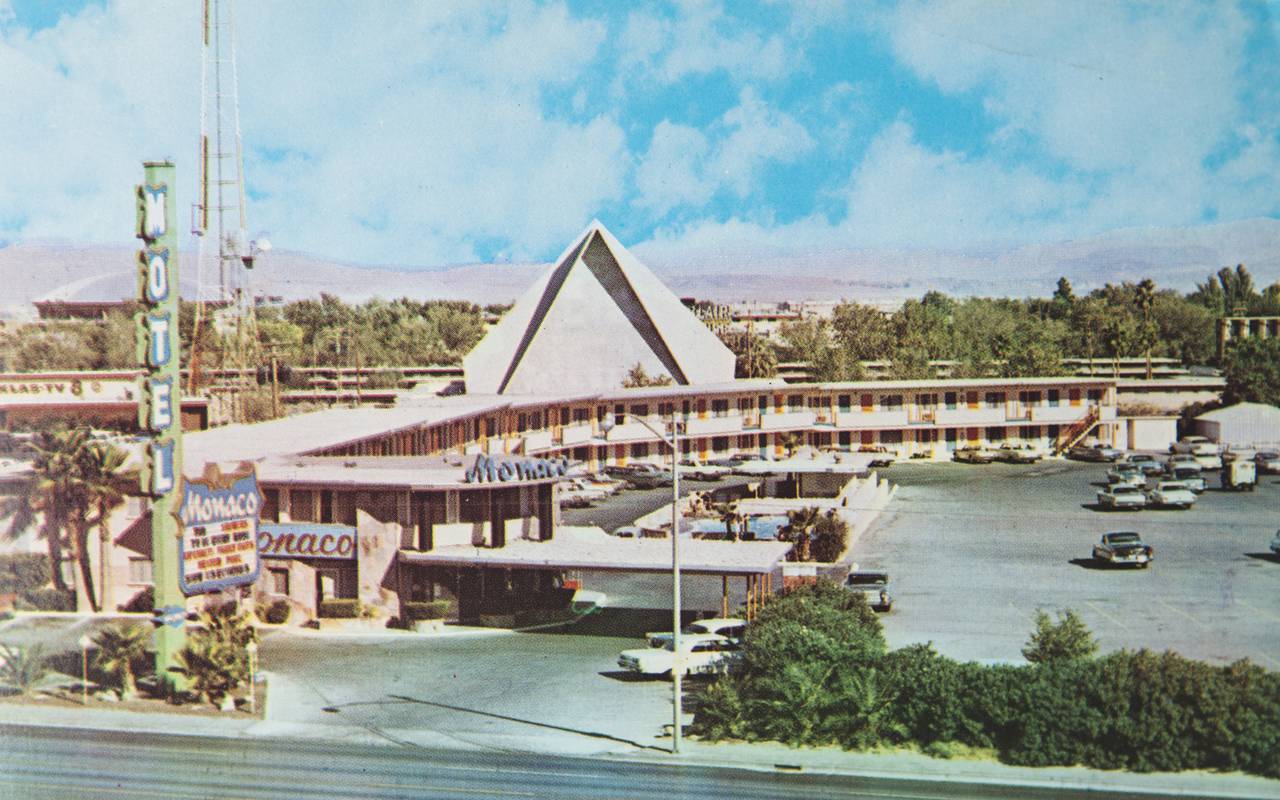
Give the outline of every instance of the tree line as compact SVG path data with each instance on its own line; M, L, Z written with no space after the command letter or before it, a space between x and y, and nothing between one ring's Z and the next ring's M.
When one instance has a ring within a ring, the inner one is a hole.
M500 314L508 307L500 305L482 307L469 302L449 300L373 299L361 304L349 304L332 295L322 294L319 298L257 308L254 338L258 355L251 367L267 363L266 353L273 349L280 363L304 366L409 366L458 364L484 334L486 316ZM92 370L133 369L136 365L133 313L137 310L127 305L108 313L102 320L65 320L17 327L0 333L0 365L5 371ZM235 331L223 330L206 320L199 328L201 368L205 369L231 366ZM184 363L190 363L195 325L195 305L182 303L179 324Z
M807 318L782 324L778 343L742 332L726 332L721 338L738 356L738 377L773 377L779 362L807 362L818 381L864 380L869 376L864 362L886 362L884 377L904 379L935 377L934 361L953 362L949 373L956 377L997 377L1048 376L1064 374L1063 358L1118 360L1126 358L1173 358L1185 365L1218 365L1215 321L1225 315L1280 315L1280 281L1259 292L1245 265L1218 270L1188 294L1158 287L1152 279L1108 285L1078 296L1069 281L1062 277L1049 298L956 298L933 290L889 313L856 301L837 304L830 318Z

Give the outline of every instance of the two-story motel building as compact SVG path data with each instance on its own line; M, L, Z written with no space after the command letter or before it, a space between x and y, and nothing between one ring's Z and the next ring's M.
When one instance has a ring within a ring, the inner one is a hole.
M669 547L659 541L595 541L558 535L557 470L545 467L566 459L592 471L614 464L668 461L666 447L641 420L680 425L683 456L704 461L742 452L777 460L798 444L846 451L885 445L906 456L944 460L958 447L1016 441L1052 450L1089 433L1105 441L1115 436L1115 381L1098 377L964 379L788 384L773 380L733 380L734 355L597 222L592 224L465 360L467 394L449 396L407 394L395 408L330 409L252 425L235 425L187 434L184 473L195 478L207 463L254 463L263 489L262 568L254 591L259 600L287 599L300 617L314 616L324 598L356 598L395 617L405 600L455 599L460 618L522 603L557 585L566 569L658 571L669 568ZM749 592L766 592L787 547L778 543L693 541L686 550L686 572L745 578ZM144 515L117 525L104 596L107 606L123 605L149 583L149 526ZM623 378L636 363L672 385L622 389ZM481 455L512 466L481 481L472 473Z

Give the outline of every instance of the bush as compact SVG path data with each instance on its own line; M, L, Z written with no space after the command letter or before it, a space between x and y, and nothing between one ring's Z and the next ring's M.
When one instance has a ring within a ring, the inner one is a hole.
M76 605L75 593L71 591L63 592L51 586L24 592L17 598L16 606L23 610L54 611L76 611Z
M319 606L317 616L321 618L340 619L353 619L360 616L360 601L356 599L340 599L331 598L322 600Z
M47 554L33 553L15 553L0 556L0 595L12 593L20 595L45 588L49 585L49 560Z
M407 601L401 604L402 618L410 623L422 620L446 619L454 613L454 603L449 600L440 599L431 601Z
M1035 617L1035 629L1022 652L1027 661L1034 663L1044 663L1056 661L1089 658L1097 652L1098 646L1092 634L1082 620L1071 609L1059 613L1057 623L1052 622L1044 610L1038 610Z
M257 607L260 618L267 624L284 624L289 618L291 611L291 607L288 601L283 599L276 599L264 607L260 605Z
M148 586L135 594L128 602L118 607L121 612L145 613L151 613L155 611L154 602L154 587Z
M0 644L0 686L4 686L25 695L32 693L49 674L50 669L41 647L37 645L26 648L19 648Z
M835 511L830 511L818 519L814 526L811 548L811 555L814 561L831 563L838 561L843 555L848 545L848 524Z

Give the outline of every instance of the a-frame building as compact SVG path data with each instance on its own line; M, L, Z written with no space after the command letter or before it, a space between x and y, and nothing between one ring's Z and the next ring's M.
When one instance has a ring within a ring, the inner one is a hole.
M535 283L463 361L468 394L542 394L589 393L619 389L636 363L650 376L668 376L675 385L722 383L734 380L735 355L646 267L624 247L598 221L594 221Z

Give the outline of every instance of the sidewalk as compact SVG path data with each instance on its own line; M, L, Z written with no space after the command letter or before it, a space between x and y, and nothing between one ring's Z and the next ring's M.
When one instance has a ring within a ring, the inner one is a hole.
M27 705L19 724L241 739L284 738L392 746L411 745L444 750L500 749L662 764L672 763L797 774L829 774L930 782L957 782L1065 790L1147 794L1180 797L1242 798L1280 798L1280 781L1245 775L1198 772L1141 774L1074 767L1025 768L965 759L936 759L912 752L866 753L847 752L837 748L797 749L778 744L713 744L685 739L679 757L643 748L563 737L455 736L436 730L375 729L349 725L313 724L277 719L271 705L301 700L306 690L273 676L280 691L273 690L264 720L229 715L224 718L100 709L45 708ZM669 746L669 741L659 739L657 746Z

